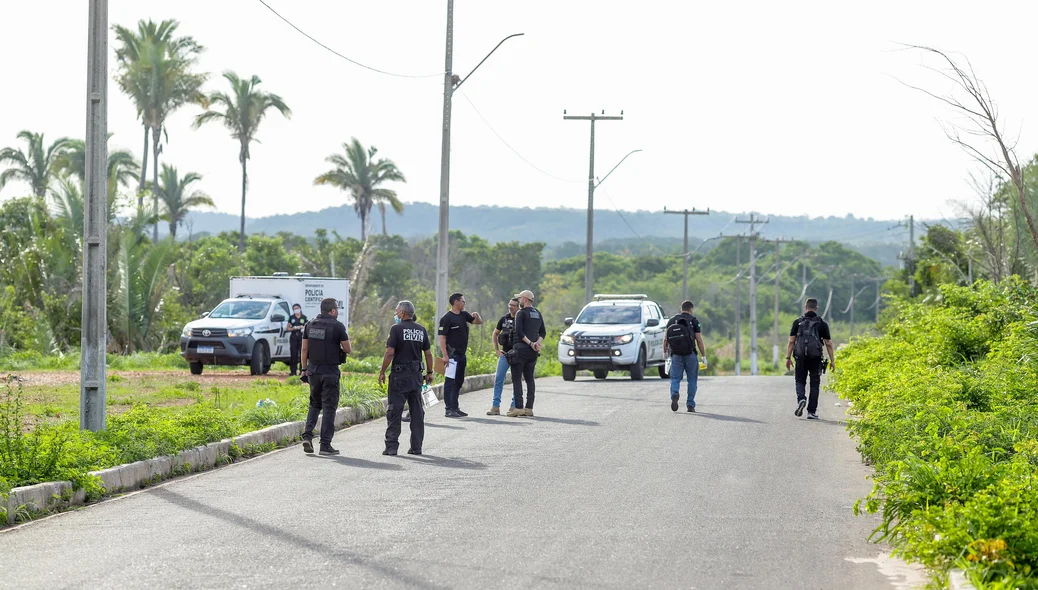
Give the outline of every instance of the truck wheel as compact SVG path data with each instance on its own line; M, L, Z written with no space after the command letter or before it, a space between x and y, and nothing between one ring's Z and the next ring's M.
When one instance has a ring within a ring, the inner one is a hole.
M643 348L639 352L638 360L630 369L631 379L638 381L644 379L645 363L645 352Z
M266 343L261 341L255 344L250 361L250 375L259 375L263 374L263 369L267 364Z
M603 380L607 378L608 374L608 370L595 370L593 373L595 378L599 380Z
M576 365L567 365L563 364L562 367L562 376L565 381L574 381L576 377L577 369Z
M201 375L203 371L203 364L200 362L189 362L190 373L193 375Z
M269 363L264 365L262 372L264 375L268 374L271 368L272 364L273 363Z

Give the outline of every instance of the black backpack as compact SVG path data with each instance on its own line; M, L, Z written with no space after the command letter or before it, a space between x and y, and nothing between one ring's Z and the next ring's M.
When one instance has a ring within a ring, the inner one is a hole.
M822 323L822 319L817 316L810 317L805 316L801 317L794 347L795 356L799 358L816 359L821 359L823 355L823 343L819 333L819 329Z
M694 351L693 338L693 329L687 317L679 317L666 328L666 338L668 342L671 354L681 356L691 355Z

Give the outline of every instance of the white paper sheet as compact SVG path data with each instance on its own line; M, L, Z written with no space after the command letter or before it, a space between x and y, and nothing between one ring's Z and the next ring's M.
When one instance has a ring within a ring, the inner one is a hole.
M455 359L451 359L449 362L445 372L445 378L450 379L454 379L456 375L457 369L457 362Z

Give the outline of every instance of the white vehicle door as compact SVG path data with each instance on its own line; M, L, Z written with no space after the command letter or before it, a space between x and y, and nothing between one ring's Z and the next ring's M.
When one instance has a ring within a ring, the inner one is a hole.
M663 358L663 351L662 346L663 342L662 333L663 326L659 324L653 327L646 326L644 331L647 350L647 362L654 362ZM663 322L656 304L649 303L644 306L643 311L643 316L645 320L654 319L658 322Z
M272 316L277 315L283 316L286 319L280 323L280 330L276 336L274 346L272 347L271 358L286 358L290 357L290 334L284 329L287 325L287 318L292 314L287 302L281 301L272 310Z

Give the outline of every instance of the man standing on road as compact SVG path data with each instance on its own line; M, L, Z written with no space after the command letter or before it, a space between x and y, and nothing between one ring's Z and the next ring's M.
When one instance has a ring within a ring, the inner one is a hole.
M300 356L303 338L302 337L303 329L309 319L302 314L300 304L293 304L293 314L289 318L287 324L286 331L290 332L290 376L296 375L298 366L300 362Z
M687 412L696 412L695 396L697 392L699 367L699 360L696 355L697 344L704 365L706 364L705 347L701 332L700 322L692 313L694 309L693 302L686 300L681 305L681 313L670 319L666 326L664 344L664 354L671 357L670 380L671 410L677 412L680 396L680 386L683 373L687 381Z
M397 455L401 428L401 416L405 402L410 409L410 447L407 453L421 456L424 437L424 411L421 396L423 381L430 384L433 379L431 346L426 329L414 320L415 309L412 302L404 300L398 303L395 314L396 323L391 329L378 379L380 386L386 382L386 370L392 363L392 374L389 379L388 396L389 405L387 415L388 426L386 431L384 455ZM424 353L426 372L423 378L423 365L421 359Z
M517 298L512 298L508 304L508 313L500 318L493 333L495 351L498 357L495 377L492 407L487 413L488 416L500 415L500 405L505 378L510 366L508 351L513 350L514 321L519 308L519 302Z
M805 314L794 321L791 330L787 348L786 365L787 371L792 367L795 356L795 383L797 399L796 417L802 416L806 404L809 419L818 419L817 410L820 386L820 375L823 363L823 345L828 352L830 367L834 369L834 352L829 325L817 314L818 300L810 297L805 303ZM806 398L805 391L810 374L810 398Z
M338 455L339 451L331 447L331 443L334 432L334 420L340 397L340 375L339 366L344 360L345 355L351 353L351 346L345 326L337 320L338 307L336 298L326 298L321 301L320 308L321 313L304 327L301 354L303 369L301 380L310 386L309 409L302 436L304 453L314 453L312 442L318 414L323 413L320 434L320 455Z
M514 406L507 414L510 418L519 416L534 417L533 408L535 396L535 373L536 363L546 335L546 329L540 312L533 307L534 294L529 290L525 290L515 296L519 301L522 308L515 316L513 345L515 350L514 358L511 362L511 368L514 402ZM527 387L527 399L524 407L522 383L525 379Z
M466 417L467 413L460 411L459 398L465 375L469 330L469 324L479 325L484 322L478 313L470 313L464 310L466 302L463 293L453 293L449 298L451 309L442 316L438 325L438 344L445 362L455 361L454 376L446 378L443 386L446 417L453 418ZM448 366L448 375L452 369Z

